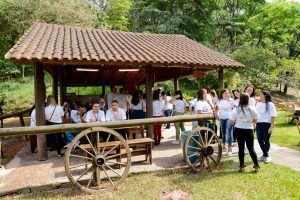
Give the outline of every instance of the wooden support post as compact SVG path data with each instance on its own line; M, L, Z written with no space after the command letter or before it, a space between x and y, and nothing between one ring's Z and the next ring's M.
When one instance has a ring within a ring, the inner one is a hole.
M35 102L36 120L36 124L37 126L41 126L45 125L45 104L44 106L46 90L45 92L44 73L44 68L42 63L36 63L34 67L34 80L35 98ZM38 160L42 161L48 159L47 148L46 135L44 134L40 134L38 135L37 136L37 142Z
M23 114L20 114L19 117L21 126L24 127L25 126L24 117L23 119Z
M102 85L102 94L105 94L105 85Z
M152 118L153 116L153 103L152 88L154 84L154 71L153 67L148 67L146 70L146 106L146 117L148 118ZM153 138L153 127L152 125L148 125L147 128L147 137L149 138Z
M179 90L179 80L176 78L174 78L174 95L176 91Z
M58 81L57 74L58 76L57 71L57 70L55 67L55 76L52 76L52 94L55 99L55 100L58 104Z
M223 89L224 87L224 69L223 68L219 68L218 71L219 85L219 90Z

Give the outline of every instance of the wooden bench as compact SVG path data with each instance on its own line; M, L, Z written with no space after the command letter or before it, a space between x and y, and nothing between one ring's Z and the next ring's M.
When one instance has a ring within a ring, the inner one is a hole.
M135 127L129 128L127 130L128 136L129 139L131 134L132 136L132 138L135 139L137 134L141 134L141 137L144 138L144 133L142 133L139 126Z
M149 157L149 161L151 165L152 163L152 147L153 139L147 138L141 138L137 139L133 139L127 140L126 141L130 149L132 147L131 156L134 156L145 155L145 161L147 161ZM107 142L106 145L105 149L109 150L110 149L114 147L120 143L120 141L109 141L111 142ZM119 149L118 147L116 150L117 151L116 154L121 154L121 156L117 159L120 160L121 158L126 156L126 153L122 153L120 152L122 152L121 145ZM91 145L89 144L81 144L80 146L84 149L91 151ZM100 142L100 150L102 150L105 145L105 142Z

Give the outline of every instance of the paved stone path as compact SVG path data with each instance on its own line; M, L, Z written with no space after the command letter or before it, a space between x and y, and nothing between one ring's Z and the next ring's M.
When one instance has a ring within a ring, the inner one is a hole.
M0 170L0 195L8 192L25 188L32 188L38 186L68 182L69 181L65 174L64 163L64 159L61 157L56 157L56 152L49 152L49 159L46 161L37 161L37 154L31 154L28 148L25 148L19 152L13 160L5 166L5 169ZM170 129L163 129L163 135L165 138L161 144L161 145L153 147L153 164L151 165L147 162L132 163L131 172L137 172L154 171L183 166L183 152L180 145L171 144L171 142L175 137L175 129L173 125ZM276 145L271 146L270 154L275 164L287 166L299 171L300 171L300 151ZM262 153L256 140L255 145L256 151L259 157ZM143 160L145 156L133 157L133 161ZM233 147L233 157L237 156L238 147ZM191 130L191 126L186 125L186 130ZM224 153L223 155L223 159L227 157Z

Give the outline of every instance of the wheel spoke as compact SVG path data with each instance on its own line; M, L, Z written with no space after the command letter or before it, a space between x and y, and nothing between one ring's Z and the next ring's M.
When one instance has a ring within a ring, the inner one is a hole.
M96 150L95 150L93 145L87 135L85 135L86 138L92 149L95 154L96 156L97 154Z
M84 163L82 164L81 164L70 167L68 168L71 169L78 168L79 167L91 164L92 163Z
M205 143L207 146L208 142L207 144L208 140L208 129L205 133Z
M106 140L105 145L102 150L101 156L102 155L103 155L106 148L107 143L109 140L111 135L110 133Z
M121 145L122 142L120 140L120 143L115 146L103 155L105 157L111 152L117 148L117 147Z
M125 163L118 162L106 161L107 163L116 164L127 166L127 164Z
M212 134L208 142L209 145L211 143L214 136L213 134Z
M93 160L92 158L88 157L81 156L72 154L70 154L71 157L75 157L84 159Z
M193 154L188 156L188 158L193 157L197 155L201 156L200 155L199 153L195 153Z
M114 187L114 183L113 182L107 173L107 170L106 172L105 167L102 167L103 170L110 182Z
M195 149L201 151L201 149L196 147L188 146L188 148Z
M211 158L211 161L212 159L215 164L216 166L217 164L217 163L215 159L210 155L209 158Z
M105 160L108 160L115 157L123 155L125 153L118 153L120 154L115 154L111 156L106 157Z
M86 187L89 188L90 185L93 178L93 175L96 169L94 169L92 173L90 178Z
M192 135L191 139L193 139L201 148L202 146L195 138L194 139ZM201 138L201 140L202 140L202 139Z
M78 177L76 181L80 181L78 180L83 177L93 166L91 166L91 167L84 171L84 173L79 176L81 177Z
M114 172L119 176L122 177L120 174L108 165L105 164L105 166L106 166Z
M92 156L92 157L96 156L90 153L90 152L86 150L76 143L75 144L75 145L84 151L88 154Z
M100 144L99 133L98 131L96 136L97 148L97 155L101 154L100 153Z
M201 141L204 146L205 144L203 140L201 132L199 130L198 134L199 138ZM202 146L201 145L201 147L202 147Z
M209 162L208 157L205 157L207 164L208 168L211 168Z

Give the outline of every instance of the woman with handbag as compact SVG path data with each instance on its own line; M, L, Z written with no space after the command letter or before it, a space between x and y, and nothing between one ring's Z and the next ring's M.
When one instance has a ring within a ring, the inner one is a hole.
M53 96L51 95L50 94L47 98L47 105L45 108L45 115L46 125L56 125L61 124L63 123L62 118L64 116L64 112L61 106L57 104ZM58 133L47 134L47 146L56 150L58 154L58 156L62 156L61 149L63 147L62 136L62 132Z

